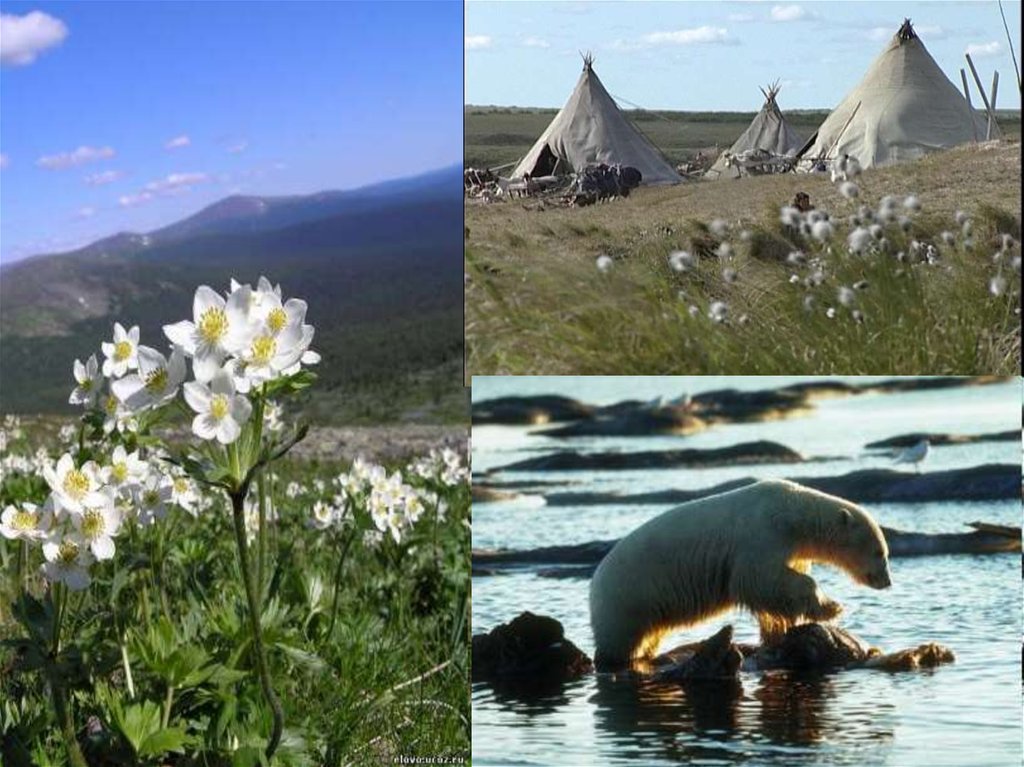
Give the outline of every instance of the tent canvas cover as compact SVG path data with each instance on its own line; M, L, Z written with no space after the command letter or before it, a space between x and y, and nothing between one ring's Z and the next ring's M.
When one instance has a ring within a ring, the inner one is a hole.
M636 168L642 175L642 185L662 185L679 183L681 178L646 137L626 119L593 70L590 55L584 57L584 69L571 96L538 140L511 174L512 178L572 173L594 163L619 164Z
M727 151L733 155L756 149L766 150L776 155L793 156L804 144L804 139L797 135L786 121L777 103L776 98L780 89L777 82L760 91L765 95L765 101L761 109L746 130ZM705 176L710 179L725 178L738 175L738 170L729 168L726 164L726 152L724 151Z
M945 75L918 37L907 19L858 84L831 113L797 155L805 159L832 159L847 154L856 158L862 167L880 166L916 159L930 152L985 138L988 120L971 109L964 96Z

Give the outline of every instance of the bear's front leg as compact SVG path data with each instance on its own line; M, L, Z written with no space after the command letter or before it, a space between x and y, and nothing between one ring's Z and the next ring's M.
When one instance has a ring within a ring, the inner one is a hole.
M763 643L777 641L792 626L806 620L818 622L833 620L841 614L842 606L824 595L813 578L786 567L773 579L765 579L763 591L748 601L748 606L757 614L761 629Z

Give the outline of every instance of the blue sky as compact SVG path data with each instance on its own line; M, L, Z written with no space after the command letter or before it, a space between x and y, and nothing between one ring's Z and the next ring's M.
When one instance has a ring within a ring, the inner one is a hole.
M348 188L462 162L462 3L234 2L119 2L25 3L4 1L0 81L0 261L7 263L30 254L70 249L118 231L148 231L181 218L229 194L289 194Z
M778 78L782 80L781 108L832 108L854 86L907 15L931 54L958 88L968 48L987 91L995 68L1000 71L999 108L1020 108L1020 99L998 6L995 2L551 2L523 3L469 1L466 10L466 104L561 107L580 74L579 50L594 52L596 70L612 95L649 109L754 111L763 100L756 87ZM1015 50L1020 61L1021 2L1003 2ZM980 108L980 99L975 89L971 98Z

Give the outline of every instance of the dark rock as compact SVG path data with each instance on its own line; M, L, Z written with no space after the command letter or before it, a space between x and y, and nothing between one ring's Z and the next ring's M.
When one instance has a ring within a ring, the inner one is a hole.
M627 453L611 452L582 453L575 451L561 451L517 462L497 469L501 471L545 471L697 468L774 463L797 463L805 460L800 454L780 444L768 441L758 441L722 448L631 452Z
M552 618L524 612L508 623L500 625L487 634L472 636L472 681L483 681L512 677L532 677L548 680L554 679L565 680L574 678L591 671L593 667L590 658L564 637L563 624Z
M733 626L727 625L710 638L696 645L688 657L655 672L654 676L660 681L685 682L736 677L743 661L743 654L733 642Z
M534 425L552 422L572 421L591 417L595 408L570 398L554 395L542 395L540 396L506 397L487 400L472 404L472 421L474 425L491 424L520 425Z
M745 391L729 389L699 393L692 397L691 407L695 415L707 421L720 423L757 422L780 419L805 414L814 408L806 392L792 389Z
M537 432L541 436L565 438L570 437L594 436L635 437L658 435L672 435L683 436L697 433L708 428L707 422L695 416L683 408L664 407L652 410L641 409L601 414L592 419L580 421L558 428Z
M781 668L799 671L816 670L825 670L844 667L868 659L871 650L850 633L834 625L817 623L809 623L796 626L788 630L778 644L759 647L752 659L758 670Z
M859 503L873 502L902 503L906 502L1003 500L1020 497L1021 467L1011 464L986 464L969 468L920 473L905 472L891 469L871 469L859 470L835 477L792 477L791 481ZM582 492L558 492L545 495L547 506L572 506L612 504L619 505L646 505L679 504L729 491L756 482L756 478L742 478L699 490L665 490L625 495L614 493Z
M972 435L940 433L914 433L892 437L867 444L865 449L900 448L911 447L926 439L931 446L961 444L971 444L985 442L1020 441L1021 433L1017 430Z

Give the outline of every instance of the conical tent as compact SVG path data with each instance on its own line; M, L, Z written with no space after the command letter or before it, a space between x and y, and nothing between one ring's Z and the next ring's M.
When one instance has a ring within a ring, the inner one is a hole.
M682 179L644 135L625 118L592 69L592 57L584 56L584 69L573 93L542 135L512 173L512 178L521 178L526 175L539 176L574 172L594 163L620 164L638 169L642 175L642 184L677 184Z
M765 97L765 102L761 109L745 132L740 136L727 152L733 155L756 149L763 149L777 155L792 156L803 146L804 140L793 131L786 121L778 106L776 98L780 89L777 82L761 90ZM706 173L707 178L712 179L734 177L738 175L738 171L729 168L725 151Z
M832 159L847 154L855 158L862 167L885 165L919 158L926 153L985 138L987 121L970 107L963 94L950 82L917 36L908 18L885 49L874 61L861 81L832 112L797 155L805 159Z

